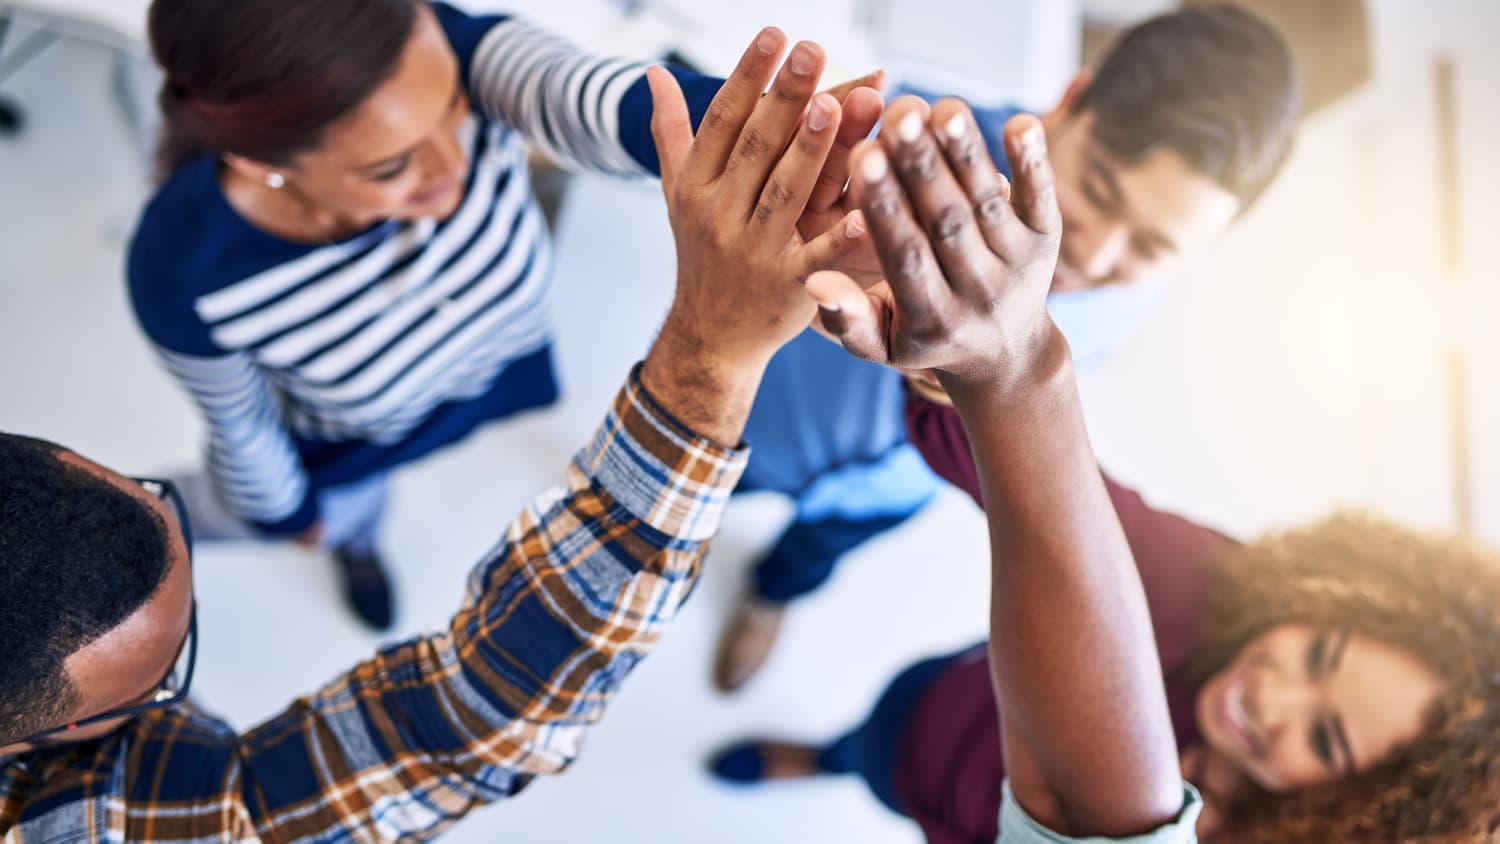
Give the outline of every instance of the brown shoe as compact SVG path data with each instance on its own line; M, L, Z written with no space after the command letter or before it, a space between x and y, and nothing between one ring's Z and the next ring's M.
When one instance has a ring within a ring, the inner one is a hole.
M722 692L729 693L737 691L752 679L766 661L778 635L785 610L783 605L747 597L738 606L722 632L718 647L713 674L714 686Z

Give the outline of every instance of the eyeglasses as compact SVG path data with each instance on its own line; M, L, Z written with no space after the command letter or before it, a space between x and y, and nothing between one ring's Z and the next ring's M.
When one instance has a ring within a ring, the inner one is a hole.
M107 721L132 717L148 711L174 706L187 699L196 663L197 627L196 600L192 603L189 627L173 666L148 699L140 703L113 709L29 736L22 743L33 744L46 739L53 739L87 726ZM189 561L191 565L191 535L185 506L172 481L144 478L131 478L149 493L171 506L184 536L188 541Z

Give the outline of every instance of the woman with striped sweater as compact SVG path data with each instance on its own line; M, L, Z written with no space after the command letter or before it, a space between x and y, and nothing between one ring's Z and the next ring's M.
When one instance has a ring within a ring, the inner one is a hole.
M527 155L533 148L565 166L626 177L657 173L645 65L590 56L514 18L472 15L427 0L251 0L227 5L206 0L156 0L149 19L153 49L164 71L164 181L140 220L128 261L129 288L138 320L173 374L191 393L208 424L207 472L184 483L200 538L283 537L335 553L352 607L373 628L390 625L393 601L375 544L389 470L458 440L484 423L548 404L557 398L547 314L551 258L545 224L529 185ZM879 112L878 95L863 90L850 101L840 141L867 134ZM722 82L673 67L697 121ZM841 198L819 196L804 221L808 238L838 226ZM787 60L796 71L818 75L824 58L814 46L801 45Z

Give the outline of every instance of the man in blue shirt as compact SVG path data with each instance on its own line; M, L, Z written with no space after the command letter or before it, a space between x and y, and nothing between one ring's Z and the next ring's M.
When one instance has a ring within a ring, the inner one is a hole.
M1100 357L1158 297L1161 279L1181 257L1211 242L1254 202L1276 174L1290 150L1300 108L1292 58L1281 38L1264 23L1234 8L1184 10L1152 19L1126 32L1094 71L1081 71L1055 107L1043 114L1064 226L1058 264L1050 290L1049 309L1081 366ZM917 513L934 494L938 483L906 440L902 412L905 390L900 373L856 359L810 330L784 348L772 362L747 427L746 438L757 449L740 489L774 491L793 498L796 516L770 552L756 564L748 590L724 630L712 675L717 688L732 692L747 683L765 662L775 641L786 605L826 583L841 557ZM1006 168L1000 129L1020 109L1009 108L975 114L998 167Z

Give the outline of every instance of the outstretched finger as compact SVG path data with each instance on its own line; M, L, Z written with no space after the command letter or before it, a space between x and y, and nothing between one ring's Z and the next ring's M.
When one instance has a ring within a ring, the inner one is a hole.
M1016 214L1027 227L1040 234L1056 236L1061 230L1061 220L1057 203L1053 172L1048 158L1045 133L1040 121L1033 115L1017 115L1006 124L1004 135L1008 156L1012 164L1012 205Z
M959 99L943 99L933 106L932 124L950 167L968 197L974 216L987 243L998 253L1005 250L1005 227L1015 219L1010 204L1010 183L997 169L970 109Z
M815 95L815 89L826 59L823 49L813 42L803 41L795 46L765 95L757 105L745 123L738 140L724 165L724 181L745 204L745 219L749 219L758 197L767 187L767 181L804 121L803 116ZM808 176L809 186L816 177L815 171Z
M887 290L872 289L867 292L846 274L824 270L807 278L806 289L819 306L817 319L823 331L840 342L852 355L878 363L887 364L891 361L891 350L888 344L889 328L893 316Z
M916 219L887 156L877 140L861 143L854 153L855 175L851 183L870 230L887 280L904 324L925 325L938 321L942 304L948 301L952 294L934 256L926 234Z
M706 184L721 176L731 151L739 139L741 131L761 100L761 95L775 72L786 43L786 35L774 26L761 31L745 52L705 112L694 145L683 174L697 184Z
M889 108L881 137L914 212L917 224L921 226L950 286L962 292L984 290L988 272L995 262L995 254L980 230L970 198L957 179L929 126L932 115L926 104L913 97L900 99Z
M873 248L863 212L855 209L822 234L800 247L799 252L803 279L820 270L836 270L842 273L849 270L851 260L857 263Z
M869 135L880 119L884 104L880 93L870 88L862 87L853 90L843 97L842 120L835 142L815 188L808 202L808 212L825 213L833 209L845 192L850 173L850 160L854 147Z
M836 137L841 118L839 102L830 95L822 94L815 98L795 138L776 163L762 191L754 213L755 221L789 237L796 231L797 222L807 208L808 199L816 184L817 175L823 168Z

